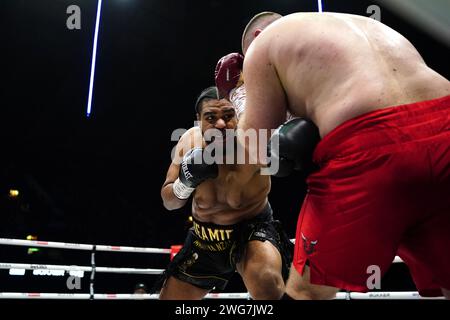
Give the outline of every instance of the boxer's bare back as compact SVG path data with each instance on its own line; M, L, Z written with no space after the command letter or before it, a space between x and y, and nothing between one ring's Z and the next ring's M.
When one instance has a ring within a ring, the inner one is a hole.
M244 76L247 94L245 123L242 127L263 128L274 128L284 121L286 108L296 116L310 118L318 127L322 137L347 120L377 109L441 97L450 94L450 82L427 66L415 47L402 35L385 25L370 18L346 14L330 13L296 13L275 21L259 34L249 47L245 49Z

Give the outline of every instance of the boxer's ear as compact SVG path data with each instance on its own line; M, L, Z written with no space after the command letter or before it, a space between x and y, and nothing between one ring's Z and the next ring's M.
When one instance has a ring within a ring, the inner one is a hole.
M256 38L262 31L262 29L256 29L254 33L254 37Z

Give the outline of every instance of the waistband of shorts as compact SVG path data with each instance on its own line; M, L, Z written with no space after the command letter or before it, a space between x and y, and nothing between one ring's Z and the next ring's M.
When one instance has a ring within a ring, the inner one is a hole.
M240 221L238 223L230 225L221 225L213 223L202 222L198 220L193 217L193 229L195 235L204 241L212 242L219 241L225 241L234 239L233 235L234 231L238 230L245 224L249 224L273 220L273 211L268 201L263 210L252 218Z
M333 158L350 155L358 152L380 147L391 145L397 145L402 143L424 139L443 132L448 132L450 123L449 115L450 107L450 95L441 98L379 109L356 117L346 121L334 129L321 140L314 151L313 159L315 163L322 164Z

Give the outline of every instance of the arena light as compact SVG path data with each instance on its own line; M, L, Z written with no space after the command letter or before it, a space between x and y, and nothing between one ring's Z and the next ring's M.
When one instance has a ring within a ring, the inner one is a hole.
M19 190L15 189L10 189L9 192L9 197L14 198L18 197L20 193Z
M92 58L91 69L89 87L88 100L87 113L87 117L89 117L91 113L92 107L93 86L95 75L96 58L97 50L98 34L101 14L102 0L98 0L97 9L96 21L95 28L93 45Z
M41 250L38 248L31 247L27 249L27 254L30 255L38 252ZM29 240L34 240L34 241L38 239L39 238L35 235L27 235L26 239Z
M318 1L318 12L323 12L323 7L322 0L318 0L317 3Z
M39 252L41 250L38 248L28 248L27 253L29 255Z

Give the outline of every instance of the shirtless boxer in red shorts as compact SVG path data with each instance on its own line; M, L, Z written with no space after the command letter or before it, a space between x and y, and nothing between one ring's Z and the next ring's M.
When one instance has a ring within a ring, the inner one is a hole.
M264 13L254 17L246 27L242 40L246 97L245 112L239 124L240 129L274 129L284 122L286 111L309 120L317 126L322 139L316 148L312 158L319 168L308 177L308 192L299 216L293 264L295 268L287 285L287 294L295 298L330 298L339 289L367 292L368 266L378 266L383 274L387 271L396 253L406 262L421 295L444 295L450 297L450 123L450 82L428 67L413 45L401 35L380 22L361 16L332 13L297 13L282 17L273 13ZM242 166L228 178L230 197L239 198L242 187L257 172L254 166Z

